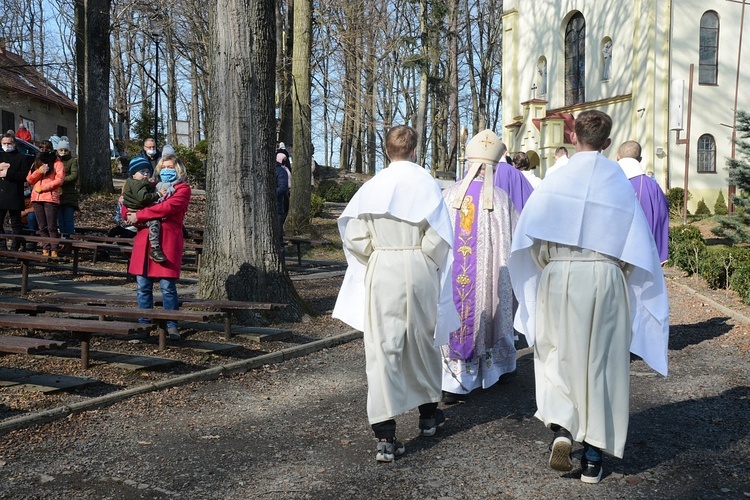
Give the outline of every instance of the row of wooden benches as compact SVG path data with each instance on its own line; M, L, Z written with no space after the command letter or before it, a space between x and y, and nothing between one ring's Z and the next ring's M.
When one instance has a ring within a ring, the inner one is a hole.
M81 341L81 367L86 370L89 365L89 346L92 335L105 335L125 338L150 331L153 325L122 321L112 321L105 318L135 319L146 317L157 324L160 351L166 349L166 321L206 322L224 320L224 338L231 338L232 313L240 311L266 311L283 309L286 305L275 303L261 303L225 300L207 300L187 298L179 298L180 308L192 309L171 311L160 309L143 310L132 306L137 305L136 297L105 295L90 296L81 294L61 293L50 296L52 303L21 301L0 302L0 310L12 311L12 314L0 314L0 327L47 331L63 331L76 335ZM50 347L60 343L55 341L41 342L37 339L32 340L27 337L0 336L0 352L28 352L28 348ZM96 315L98 320L46 316L42 313L52 313ZM155 297L155 305L161 305L161 300Z

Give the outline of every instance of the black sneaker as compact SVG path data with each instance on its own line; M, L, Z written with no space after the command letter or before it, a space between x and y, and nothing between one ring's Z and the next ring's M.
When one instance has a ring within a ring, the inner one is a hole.
M584 458L581 459L581 466L582 470L581 475L581 482L589 484L596 484L600 482L603 474L602 462L590 462Z
M150 251L150 258L154 261L158 263L159 263L163 262L167 260L160 247L152 247Z
M419 418L419 436L430 437L435 435L438 428L443 427L445 420L445 415L443 411L437 408L435 414L429 418Z
M566 429L562 428L555 432L553 441L550 446L550 450L549 465L552 469L565 472L572 470L573 466L570 456L572 449L572 436Z
M376 460L379 462L388 463L394 461L395 457L402 455L405 451L405 446L394 438L382 439L377 442L377 449Z
M466 395L454 393L446 391L442 391L442 396L441 400L444 404L451 405L466 401Z

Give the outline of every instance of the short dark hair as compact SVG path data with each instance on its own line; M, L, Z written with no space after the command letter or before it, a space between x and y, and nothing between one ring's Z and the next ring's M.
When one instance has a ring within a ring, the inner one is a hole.
M387 133L385 146L387 155L391 161L406 160L411 160L410 155L416 150L418 139L418 133L412 128L405 125L399 125L391 128Z
M566 147L562 146L560 147L558 147L555 152L555 156L556 156L561 153L564 153L565 156L568 156L568 151Z
M2 135L2 138L7 138L11 139L15 144L16 141L15 134L10 132L6 132L6 133Z
M609 137L612 127L612 120L610 116L603 112L596 110L588 110L579 114L575 121L575 131L578 142L585 144L597 150L601 150Z
M513 163L515 167L519 170L524 171L531 170L531 165L530 160L528 156L525 152L516 152L513 157Z

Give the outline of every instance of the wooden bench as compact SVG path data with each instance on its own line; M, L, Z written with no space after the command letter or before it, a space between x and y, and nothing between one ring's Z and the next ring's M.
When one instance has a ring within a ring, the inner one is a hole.
M116 321L98 321L62 318L54 318L39 316L30 316L14 314L0 315L0 327L34 329L34 330L70 332L81 339L81 369L89 369L89 356L90 340L93 335L127 336L145 332L151 329L151 325Z
M148 318L158 324L159 350L164 351L166 347L167 329L167 321L174 321L209 322L209 321L226 320L226 313L213 311L205 312L155 309L147 310L130 307L116 307L77 305L78 304L67 305L33 302L0 302L0 310L12 310L18 313L24 312L33 315L39 313L52 312L70 314L86 314L97 315L100 321L105 321L105 318L122 318L133 319Z
M21 294L26 295L28 291L28 278L29 262L46 263L51 259L49 257L34 253L6 250L0 250L0 257L12 258L21 263Z
M229 339L232 335L231 327L232 319L232 313L240 311L262 311L279 310L287 307L286 304L274 303L265 303L225 300L210 300L178 297L178 306L190 309L218 310L226 314L224 321L224 338ZM137 305L137 300L135 296L127 296L105 295L94 296L71 293L58 293L45 298L51 301L104 306L110 305L129 306ZM154 305L163 305L162 298L154 294Z
M330 244L330 241L324 240L313 239L298 237L284 237L284 243L289 244L296 245L298 265L301 266L302 264L301 247L304 244L315 246L326 244Z
M66 348L65 342L45 339L40 339L28 337L23 337L10 335L0 335L0 352L20 354L28 354L35 353L43 349L62 349Z
M70 235L70 239L78 242L87 243L93 243L97 244L99 249L106 250L113 248L105 245L121 245L124 247L117 250L128 253L132 252L133 243L133 239L103 236L83 235ZM196 268L200 269L202 249L202 244L185 241L184 248L193 250L195 253ZM96 255L93 262L96 263Z

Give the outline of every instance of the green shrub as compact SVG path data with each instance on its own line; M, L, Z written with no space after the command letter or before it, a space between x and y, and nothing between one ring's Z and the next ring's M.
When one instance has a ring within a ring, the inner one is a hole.
M339 188L338 183L334 180L330 179L326 179L321 181L317 189L317 195L327 201L336 201L339 196Z
M703 199L701 199L698 203L695 213L695 215L704 216L710 216L711 214L710 210Z
M312 192L311 197L311 211L310 216L311 218L318 217L322 215L325 205L325 199L318 195Z
M682 226L674 226L669 229L669 259L668 264L679 268L691 275L699 272L701 262L706 252L706 245L701 235L700 231L696 226L684 225Z
M715 215L719 215L720 216L728 214L728 208L722 191L719 191L719 194L715 203L714 207L714 211Z
M340 202L349 202L359 189L360 184L348 181L343 183L340 187Z
M346 181L339 185L335 180L330 179L326 179L321 181L317 189L317 195L329 202L349 202L361 185L352 181Z
M684 201L684 188L675 187L675 188L668 189L666 194L668 201L670 214L673 216L678 216L682 215L683 211ZM688 199L692 198L688 191Z
M731 289L737 292L743 302L750 305L750 263L746 255L744 259L737 259L734 271L729 279L729 285Z
M730 277L733 271L734 265L734 258L730 249L725 247L709 248L704 257L700 263L700 274L711 289L724 289L728 287Z

